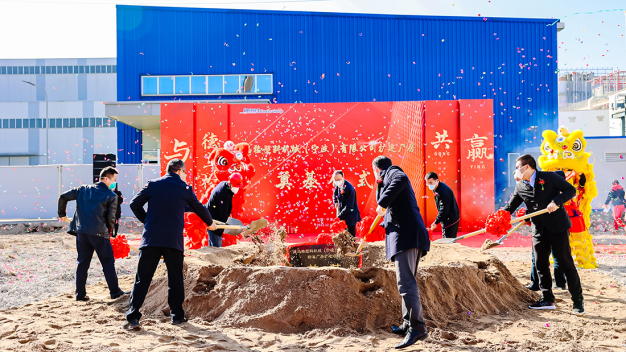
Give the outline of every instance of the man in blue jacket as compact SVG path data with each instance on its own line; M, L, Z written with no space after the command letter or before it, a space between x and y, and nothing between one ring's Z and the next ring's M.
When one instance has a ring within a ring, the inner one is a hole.
M206 206L210 213L213 219L223 222L227 221L231 214L232 208L232 198L240 189L243 184L243 176L239 173L235 172L229 176L229 180L220 182L212 191ZM222 238L224 230L223 229L215 230L214 231L209 229L208 231L209 246L214 247L222 247Z
M137 219L144 224L144 228L140 245L140 251L137 272L130 299L130 307L126 314L127 322L123 327L129 329L139 329L140 309L143 303L155 271L162 256L167 267L168 277L168 302L170 307L172 323L177 325L187 321L184 316L183 303L185 296L183 276L184 240L183 236L184 222L184 213L190 209L198 215L212 230L217 229L208 210L199 202L191 187L184 181L186 177L185 163L179 159L171 159L167 166L167 174L160 178L149 181L135 196L130 203L130 207ZM143 210L146 203L148 204L148 211Z
M395 266L398 289L402 299L402 311L404 322L400 327L392 326L391 328L394 333L406 336L404 340L394 347L398 349L404 348L428 337L427 328L424 322L423 312L416 277L416 272L420 258L425 255L430 248L430 240L418 207L415 195L408 177L400 167L392 165L392 160L385 156L377 156L373 162L373 170L377 180L377 202L378 206L376 210L379 215L384 216L382 224L386 231L386 258L395 262Z
M114 264L115 260L110 239L116 221L117 195L111 190L115 188L118 171L114 168L109 166L104 168L100 173L99 182L93 185L85 185L69 190L61 195L58 202L58 216L61 221L66 221L66 207L68 201L76 200L76 211L72 220L68 233L76 236L76 246L78 254L78 264L76 272L76 290L75 295L77 301L88 301L90 297L86 295L86 284L88 272L94 251L97 253L112 299L115 299L127 293L122 291L118 285L118 280Z
M334 181L333 202L337 211L337 217L345 222L349 233L354 237L356 236L356 224L361 221L361 217L358 206L355 189L347 180L345 180L343 172L339 170L336 170L333 175Z

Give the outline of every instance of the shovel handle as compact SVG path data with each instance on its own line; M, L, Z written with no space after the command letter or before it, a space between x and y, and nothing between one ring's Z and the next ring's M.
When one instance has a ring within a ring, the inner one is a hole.
M548 212L548 210L547 208L545 209L528 214L518 218L512 219L510 223L513 224L517 222L525 220L535 216L543 214Z
M224 224L226 225L217 225L217 229L244 229L244 230L248 228L246 226L230 225Z
M377 215L372 224L370 227L369 232L368 230L368 235L371 234L380 220L382 216L378 215Z
M478 230L462 236L457 238L455 242L459 240L460 240L475 236L486 232L486 228L485 228Z

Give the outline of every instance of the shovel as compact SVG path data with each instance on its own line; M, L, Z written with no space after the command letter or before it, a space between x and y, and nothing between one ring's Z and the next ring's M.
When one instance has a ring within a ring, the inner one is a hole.
M481 247L481 251L487 250L493 248L494 248L502 244L505 239L511 234L516 231L523 225L524 225L524 222L520 222L503 236L498 240L494 242L488 239L486 240L485 241Z
M229 233L235 235L243 232L244 236L254 233L267 226L268 222L266 219L262 218L261 219L253 221L248 226L223 223L215 220L218 229L235 230L239 231L235 233Z
M354 257L358 256L364 253L367 253L368 251L363 252L362 249L366 243L367 242L363 239L362 239L356 252L353 252L345 254L345 256ZM382 217L383 216L377 215L368 232L368 235L372 233L378 223Z
M433 242L433 244L450 244L455 243L460 240L475 236L476 235L484 233L487 231L485 227L484 229L478 230L457 238L445 238L439 239ZM531 213L521 217L516 218L511 220L510 223L513 224L517 222L522 221L535 216L543 214L548 212L547 208L539 211Z

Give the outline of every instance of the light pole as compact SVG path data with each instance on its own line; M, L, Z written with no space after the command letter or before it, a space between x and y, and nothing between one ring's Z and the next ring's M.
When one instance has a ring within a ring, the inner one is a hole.
M27 81L23 81L23 82L41 89L44 91L46 104L46 149L45 153L46 161L46 165L50 164L49 163L49 159L48 152L49 152L48 145L48 131L49 127L48 108L48 98L47 93L45 89L31 82Z

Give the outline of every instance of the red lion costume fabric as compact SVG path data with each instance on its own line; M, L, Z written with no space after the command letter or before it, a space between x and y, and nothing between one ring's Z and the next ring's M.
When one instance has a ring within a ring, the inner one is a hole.
M241 215L245 198L246 189L251 179L255 174L255 169L250 160L250 145L244 142L236 144L231 141L226 141L223 147L214 148L208 156L208 160L211 166L211 173L205 176L204 183L206 190L201 198L201 202L205 205L208 200L213 189L222 181L228 181L230 174L237 172L243 176L243 185L237 194L234 195L232 202L232 208L231 217L236 218Z

